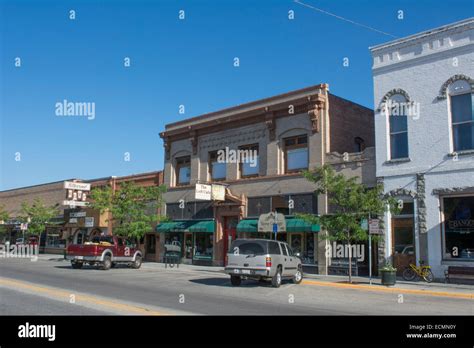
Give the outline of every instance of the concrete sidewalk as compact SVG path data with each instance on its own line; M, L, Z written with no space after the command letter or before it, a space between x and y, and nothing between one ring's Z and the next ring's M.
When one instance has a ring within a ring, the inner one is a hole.
M395 286L388 287L381 284L380 278L372 278L372 282L366 277L357 276L352 278L352 283L349 285L347 276L322 275L312 274L304 274L304 284L320 286L329 286L337 288L349 288L358 290L392 292L395 293L406 293L426 295L469 298L467 299L474 299L474 285L456 284L451 284L439 282L427 283L423 281L413 281L411 282L405 281L401 278L397 279ZM186 272L206 272L214 274L224 274L224 267L212 266L203 266L184 264L175 265L172 267L163 263L151 262L143 262L142 268L148 270L180 270ZM66 262L63 255L55 254L40 254L37 260L46 261Z

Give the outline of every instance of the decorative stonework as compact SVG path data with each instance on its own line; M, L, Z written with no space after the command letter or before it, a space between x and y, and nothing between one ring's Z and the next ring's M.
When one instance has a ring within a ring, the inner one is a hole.
M211 137L211 136L200 137L198 146L200 150L222 148L226 146L237 145L253 142L258 143L262 139L266 138L266 128L260 127L262 128L252 129L247 131L243 130L237 132L235 131L231 133L226 132L219 133Z
M312 129L313 133L320 133L320 121L322 118L325 107L326 99L321 93L316 95L308 98L309 102L308 106L308 110L307 112L310 118L312 125Z
M269 134L269 139L270 141L274 141L276 138L276 131L275 116L273 112L267 112L267 114L265 116L265 123L267 127Z
M386 93L382 99L377 110L378 112L382 111L382 106L387 103L389 99L395 95L402 95L406 100L406 102L410 102L411 100L410 96L408 94L405 90L397 88L398 89L393 89Z
M197 153L198 143L198 139L197 132L194 130L190 132L190 137L192 148L193 155L196 155Z
M461 187L445 188L441 188L433 189L432 193L436 195L446 195L455 194L470 193L474 193L474 187L472 186L467 186L465 187Z
M412 196L410 197L415 198L418 196L417 192L403 188L399 188L392 190L384 195L386 196L384 197L393 197L408 196Z
M418 222L418 229L420 234L427 233L426 213L427 213L425 198L425 175L422 173L416 173L416 185L418 194L417 199L417 209L416 213Z
M469 83L471 87L471 90L474 90L474 80L471 78L465 75L461 74L458 74L453 76L444 83L441 88L438 96L438 100L442 100L447 98L447 90L449 86L450 85L456 81L461 80L463 80Z
M164 147L165 151L165 158L166 160L170 160L170 142L168 137L165 137L163 140Z

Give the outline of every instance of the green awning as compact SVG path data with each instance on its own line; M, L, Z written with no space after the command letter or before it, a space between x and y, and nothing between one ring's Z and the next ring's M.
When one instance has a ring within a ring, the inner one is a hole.
M243 219L242 221L241 219L237 225L237 232L257 232L258 226L258 220L256 219Z
M320 226L316 224L312 224L302 219L293 218L291 219L286 219L286 226L287 232L319 232L320 230Z
M291 218L286 218L286 226L287 232L291 233L298 232L320 232L320 225L316 224L312 224L302 219L295 218L289 217ZM243 219L238 223L237 228L237 232L247 232L254 233L258 232L258 219Z
M215 228L215 224L213 220L186 220L178 221L170 221L161 223L156 226L156 232L160 233L179 232L201 232L214 233Z
M177 221L165 222L158 224L156 228L156 232L160 233L177 232L187 232L189 227L194 223L196 222L192 220L187 220L185 221Z
M201 232L214 233L215 228L215 224L213 220L210 220L206 221L200 221L194 224L189 227L189 232Z

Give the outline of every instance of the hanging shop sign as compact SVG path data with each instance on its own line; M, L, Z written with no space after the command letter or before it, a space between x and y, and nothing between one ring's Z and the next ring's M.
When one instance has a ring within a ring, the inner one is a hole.
M211 192L212 194L212 200L221 201L225 201L225 189L226 187L224 185L214 184L213 183Z
M286 223L285 216L280 213L271 212L267 214L261 214L258 221L258 232L271 232L275 233L275 229L278 232L286 232Z
M211 200L212 193L212 189L211 185L203 184L196 184L195 191L195 199L206 200Z

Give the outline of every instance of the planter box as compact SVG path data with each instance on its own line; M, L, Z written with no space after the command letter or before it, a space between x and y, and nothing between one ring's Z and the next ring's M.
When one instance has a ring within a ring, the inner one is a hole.
M381 270L381 279L382 285L391 286L395 285L396 281L396 271L385 271Z

